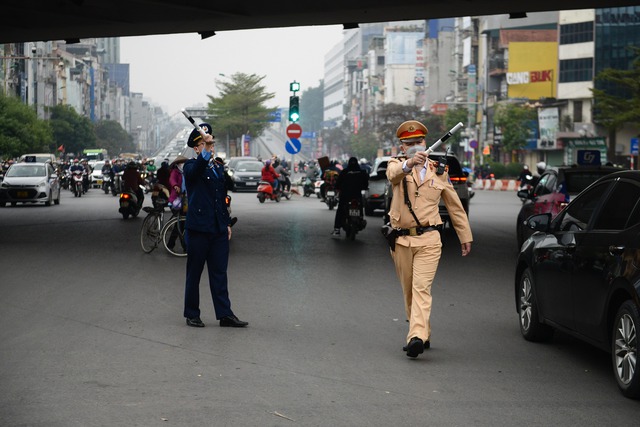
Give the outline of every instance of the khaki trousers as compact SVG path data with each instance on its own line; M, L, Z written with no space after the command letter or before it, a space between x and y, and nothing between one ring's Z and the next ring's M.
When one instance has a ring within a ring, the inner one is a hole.
M406 315L409 322L409 331L407 337L407 343L412 337L417 337L424 341L429 340L431 334L430 317L432 302L431 289L441 255L441 243L439 234L436 230L426 233L418 238L420 246L403 246L396 244L395 251L391 251L397 274L403 290ZM415 242L417 238L411 238Z

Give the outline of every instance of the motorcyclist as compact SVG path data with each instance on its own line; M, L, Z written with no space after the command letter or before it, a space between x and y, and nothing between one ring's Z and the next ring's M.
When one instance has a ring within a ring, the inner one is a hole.
M81 163L83 168L84 168L83 177L83 191L86 192L89 190L90 184L90 177L92 172L92 168L88 163L87 159L82 159Z
M290 173L285 166L276 159L273 164L274 169L279 176L279 182L281 182L281 187L282 191L289 191L291 186L291 182L289 177Z
M526 188L527 184L530 184L533 177L531 172L529 169L528 165L525 164L518 178L520 183L520 189Z
M110 179L107 184L108 186L107 188L111 187L110 188L113 194L116 194L114 179L115 177L115 172L112 166L111 165L109 160L105 160L105 162L101 170L102 175L110 177Z
M535 187L539 181L542 175L546 169L546 163L543 161L541 161L536 164L537 174L532 178L530 183L532 187Z
M352 199L362 197L361 191L368 189L369 176L366 171L361 169L360 165L356 157L351 157L348 162L347 168L341 171L338 176L336 183L336 189L339 193L339 202L337 207L332 235L336 236L340 236L340 229L346 216L348 206Z
M265 165L262 169L262 174L261 178L262 180L270 183L273 188L275 194L278 189L278 180L279 176L272 165L270 160L266 160Z
M140 186L144 187L145 182L138 170L138 168L135 162L131 160L126 167L122 176L123 187L123 191L131 191L135 193L138 199L138 204L140 207L143 205L144 197L144 191Z
M338 164L337 160L332 160L328 168L324 171L322 176L323 182L320 187L321 201L325 201L326 192L328 186L331 187L335 186L335 182L340 171L337 165Z

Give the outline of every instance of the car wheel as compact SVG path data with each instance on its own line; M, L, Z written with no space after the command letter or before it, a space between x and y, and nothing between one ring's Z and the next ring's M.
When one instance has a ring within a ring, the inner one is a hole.
M60 204L60 191L59 189L57 196L57 197L54 201L55 206Z
M624 396L632 398L640 397L640 374L637 369L638 328L640 325L640 314L637 306L630 299L621 305L616 315L612 333L611 346L611 350L614 372L618 385Z
M549 340L553 335L553 329L549 326L539 322L537 302L533 290L533 280L531 272L529 268L525 269L520 277L518 288L518 309L520 329L523 336L526 340L535 342Z
M5 207L6 205L6 203L4 202L0 202L0 207Z
M48 197L48 199L44 202L45 206L51 206L51 202L53 198L51 190Z

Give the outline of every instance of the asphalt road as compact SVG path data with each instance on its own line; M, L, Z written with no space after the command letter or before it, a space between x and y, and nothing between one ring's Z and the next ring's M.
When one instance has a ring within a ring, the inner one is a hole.
M234 228L229 269L231 305L239 317L251 323L245 330L217 327L205 276L200 287L204 329L186 327L182 315L185 259L172 257L162 249L144 255L138 242L142 218L123 220L117 212L117 199L94 190L78 200L64 190L60 206L0 207L0 423L4 426L392 426L565 426L636 425L640 411L639 402L623 398L616 386L607 354L560 333L549 344L532 344L521 339L514 300L515 220L520 203L514 193L478 191L470 204L474 243L470 257L462 258L456 237L449 232L433 290L432 348L414 361L401 352L407 330L401 292L385 242L380 233L381 217L368 217L369 225L353 242L330 237L335 214L316 198L295 197L290 201L258 203L254 193L233 193L233 210L240 220Z

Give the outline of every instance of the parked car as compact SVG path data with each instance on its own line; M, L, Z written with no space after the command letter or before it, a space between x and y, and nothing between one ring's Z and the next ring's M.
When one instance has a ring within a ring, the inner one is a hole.
M446 153L446 164L448 165L448 174L452 184L460 200L465 211L469 215L470 194L467 183L468 173L463 170L456 156L450 153ZM393 195L391 183L387 181L384 197L385 197L385 212L384 221L389 222L388 214L391 204L391 200ZM439 208L439 213L445 227L451 224L451 220L443 201L440 201ZM445 157L445 152L433 152L428 156L432 160L439 160Z
M365 194L364 212L368 216L373 216L376 210L380 210L384 212L385 208L385 191L388 181L386 177L386 173L387 163L390 157L383 157L376 159L369 178L369 187Z
M528 341L544 341L550 339L556 329L574 336L610 353L615 377L622 393L628 397L640 398L640 371L637 365L640 324L640 171L620 171L600 178L577 196L555 218L551 212L533 215L526 220L527 225L534 233L524 243L518 256L514 286L516 307L522 336Z
M43 202L46 206L50 206L53 201L56 205L60 203L60 182L51 162L30 162L28 158L26 162L14 163L8 169L3 180L0 184L0 206L3 207L9 202L13 207L18 203L30 203Z
M258 184L261 180L263 164L260 160L243 160L235 163L233 169L230 168L227 172L233 181L233 186L232 191L257 191Z
M575 166L571 167L550 167L546 169L534 187L530 190L521 190L517 192L518 198L525 199L517 218L516 234L518 249L521 245L533 232L524 223L525 219L534 214L550 212L553 218L569 203L571 199L591 184L601 177L622 169L612 166Z

